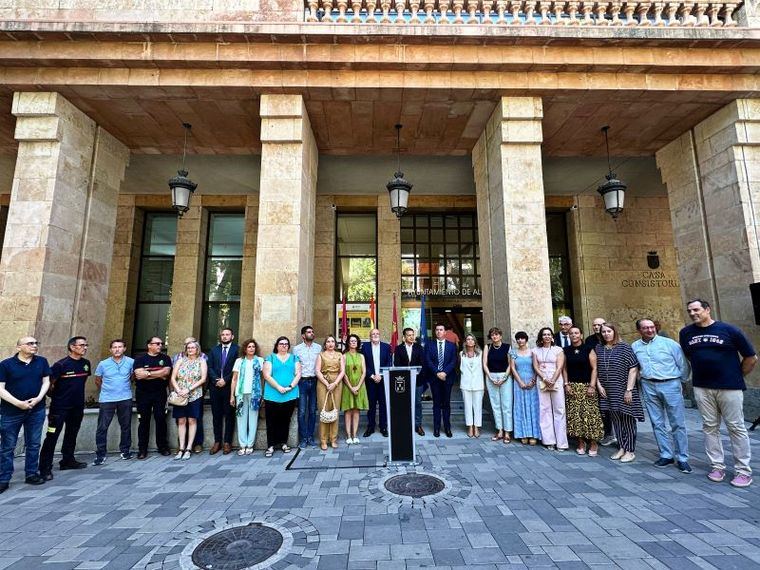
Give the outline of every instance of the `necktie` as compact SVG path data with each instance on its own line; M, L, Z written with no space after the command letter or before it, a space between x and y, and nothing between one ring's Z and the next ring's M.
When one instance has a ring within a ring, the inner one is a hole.
M223 346L221 362L222 373L223 372L227 357L227 353L228 347L224 346Z
M444 357L443 343L442 342L438 342L438 371L442 371L443 367Z

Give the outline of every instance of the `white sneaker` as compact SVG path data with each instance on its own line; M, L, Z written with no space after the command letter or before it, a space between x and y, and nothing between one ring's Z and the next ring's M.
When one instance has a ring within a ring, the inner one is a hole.
M350 438L346 438L346 443L347 445L351 445L353 443L353 439L349 437Z
M360 444L360 440L358 438L354 438L353 440L353 444Z

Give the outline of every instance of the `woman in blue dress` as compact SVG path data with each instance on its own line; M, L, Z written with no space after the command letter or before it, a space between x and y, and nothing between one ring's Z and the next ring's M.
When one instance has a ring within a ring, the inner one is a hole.
M515 336L517 347L511 350L511 374L514 380L514 437L525 444L535 445L541 438L539 415L539 400L534 368L532 352L528 346L528 335L523 331L518 331Z

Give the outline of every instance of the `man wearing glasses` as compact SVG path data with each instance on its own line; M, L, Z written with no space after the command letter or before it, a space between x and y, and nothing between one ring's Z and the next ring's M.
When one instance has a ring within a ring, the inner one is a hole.
M0 419L0 493L7 490L14 470L13 459L19 433L23 425L26 446L25 461L26 484L40 485L45 482L38 472L41 434L45 418L45 407L44 398L49 388L51 371L47 359L37 355L39 343L32 337L22 337L17 342L17 354L0 362L0 411L2 415Z
M51 383L49 394L51 398L47 431L40 456L40 474L47 481L52 480L53 457L56 444L61 432L66 428L61 449L63 457L59 464L61 470L78 469L86 468L87 464L76 460L75 456L76 440L84 414L85 396L85 382L92 372L90 361L84 357L88 348L87 338L80 336L75 336L68 340L68 356L58 361L52 366Z
M156 446L162 456L170 456L170 452L167 439L166 411L168 379L171 373L171 360L168 355L162 352L163 342L159 337L151 337L147 344L147 352L137 357L133 365L136 388L135 396L138 415L138 452L137 459L142 460L147 458L151 415L154 419L156 424L155 433Z

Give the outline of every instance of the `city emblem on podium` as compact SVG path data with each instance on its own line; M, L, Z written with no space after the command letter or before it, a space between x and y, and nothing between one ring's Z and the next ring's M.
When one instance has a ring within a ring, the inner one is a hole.
M406 386L405 377L403 376L398 376L394 378L395 382L395 392L399 394L404 393L406 390Z

